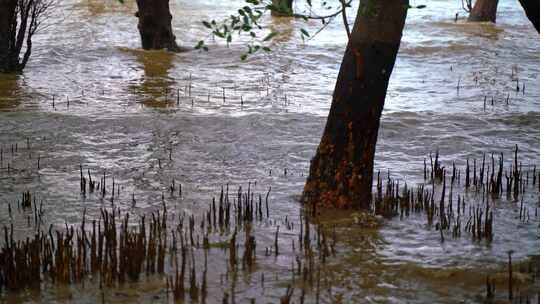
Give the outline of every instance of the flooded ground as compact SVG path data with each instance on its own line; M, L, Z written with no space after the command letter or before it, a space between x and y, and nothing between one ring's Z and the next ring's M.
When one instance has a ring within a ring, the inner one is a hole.
M273 245L275 228L286 219L298 223L302 209L297 200L323 129L347 36L338 19L306 44L301 41L299 30L304 27L314 34L320 23L285 19L265 19L267 26L280 32L271 53L258 54L241 63L239 56L245 51L242 38L228 48L208 40L210 53L195 51L178 54L140 51L133 3L118 4L114 1L74 0L63 1L50 26L36 37L34 55L22 76L0 75L0 140L3 156L0 172L0 224L14 223L18 236L29 234L25 212L9 217L7 203L14 205L24 191L30 191L44 205L44 221L60 229L66 224L79 224L85 207L89 217L97 218L101 207L111 208L112 202L97 195L80 196L79 165L90 170L97 180L103 172L122 189L113 206L137 215L159 210L164 200L172 214L201 214L226 183L233 189L255 183L254 190L264 196L270 186L271 218L254 227L259 254ZM524 169L540 163L540 37L529 23L517 1L500 0L497 24L468 24L463 17L454 23L455 12L465 17L460 1L436 1L426 2L427 8L410 10L399 56L392 76L382 120L375 167L411 185L424 182L422 174L424 158L439 148L444 166L464 166L466 159L481 159L483 153L504 153L506 163L511 163L514 146L518 144ZM520 204L503 199L495 202L494 238L491 243L473 241L468 235L441 243L438 231L427 226L422 215L386 220L380 229L365 229L350 225L339 225L337 251L322 273L325 291L320 296L320 302L395 303L481 303L487 274L503 272L509 249L517 261L540 254L540 220L534 212L538 206L538 193L531 189L524 198L531 215L528 221L518 219ZM4 294L2 301L20 301L123 302L168 301L163 278L154 277L103 292L95 282L12 294ZM290 270L296 255L289 243L298 234L297 228L283 232L281 256L259 259L257 272L239 278L232 293L239 304L255 298L258 303L277 302L291 282ZM200 20L219 19L235 11L243 1L203 1L172 3L174 28L179 44L190 47L207 34ZM211 271L208 278L208 303L220 303L224 292L231 292L223 250L211 250L208 261ZM182 184L182 197L168 194L172 181ZM481 201L478 195L468 193L467 202ZM306 302L315 302L315 293L307 291Z

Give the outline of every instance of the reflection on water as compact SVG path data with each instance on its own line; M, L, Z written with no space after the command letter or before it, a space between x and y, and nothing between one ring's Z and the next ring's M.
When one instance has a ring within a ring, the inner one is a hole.
M1 74L0 72L0 110L8 110L17 107L20 103L21 93L21 89L19 86L19 75Z
M227 47L214 44L209 52L195 51L179 54L140 51L133 0L121 5L113 1L65 0L54 18L60 22L37 36L35 54L22 76L0 76L0 147L5 153L18 143L19 151L4 154L0 168L0 225L13 222L20 236L29 233L24 216L10 218L4 205L18 201L22 192L29 190L45 201L45 221L61 229L65 223L79 223L85 207L90 218L98 216L100 207L111 207L111 202L94 195L82 198L79 192L79 163L97 176L105 172L123 191L114 205L126 213L141 214L159 209L163 198L175 213L197 214L206 208L222 185L229 183L231 188L257 180L256 191L265 193L271 185L272 218L280 224L284 217L297 222L301 209L296 199L301 192L311 159L322 133L346 39L338 19L307 43L300 40L299 29L305 27L313 34L320 26L319 22L272 18L264 19L270 30L280 31L270 53L262 53L240 63L246 36ZM382 122L375 166L410 184L423 183L421 172L424 158L439 147L443 163L464 166L466 159L481 159L483 153L504 152L507 163L513 146L518 143L524 168L540 162L540 86L540 42L517 2L501 1L497 25L452 22L461 5L458 1L430 1L426 9L410 11L403 41L391 82ZM427 228L422 215L388 221L377 231L346 225L339 228L338 256L329 262L322 302L388 302L393 303L479 301L476 296L484 293L485 273L503 270L507 249L517 247L516 260L538 253L538 217L520 225L516 204L502 201L497 202L495 239L490 246L466 238L448 239L442 245L437 231ZM173 5L173 27L181 45L191 46L207 34L200 20L217 19L235 12L244 1L217 1L203 0ZM236 286L237 302L255 297L274 303L285 293L295 255L288 244L281 259L261 259L259 271L267 273L266 288L261 287L259 272ZM133 286L106 291L106 300L121 302L163 300L163 280L152 278ZM82 289L79 285L23 295L23 299L78 300L91 303L99 299L98 286L89 283ZM218 298L230 287L220 281L227 266L219 264L209 280L210 293ZM254 228L261 253L273 244L274 225ZM167 195L172 180L182 184L184 197L180 200ZM224 253L216 250L210 258L221 261ZM529 208L537 207L537 198L531 193ZM482 201L472 194L468 202ZM28 138L32 153L24 149ZM57 102L54 108L50 104L54 94ZM283 233L292 239L296 232ZM192 84L191 97L185 90ZM7 300L20 300L19 294ZM180 89L180 104L175 102Z
M107 0L103 1L95 0L84 0L68 4L70 8L76 8L79 13L83 14L87 14L86 18L92 18L99 17L102 15L118 12L128 13L132 13L133 18L136 18L134 14L137 10L136 1L122 1L122 3L117 0Z
M164 51L144 51L134 50L130 51L142 66L132 68L144 71L142 78L139 83L139 85L135 84L131 85L131 93L144 98L143 104L148 106L159 107L175 104L176 99L171 99L172 93L176 91L172 86L177 83L169 74L170 70L174 67L174 60L177 56L173 53Z

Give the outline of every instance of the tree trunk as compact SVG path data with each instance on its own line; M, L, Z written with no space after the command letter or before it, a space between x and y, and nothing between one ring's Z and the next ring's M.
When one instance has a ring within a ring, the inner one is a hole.
M342 62L334 92L333 99L325 130L315 156L312 160L309 175L305 185L302 201L313 206L348 208L355 207L370 208L372 196L373 165L380 119L384 104L389 80L399 48L408 7L408 0L365 0L360 2L356 20Z
M276 17L283 16L291 16L293 13L293 7L292 9L293 0L272 0L272 5L279 10L273 10L271 11L271 15Z
M17 67L13 65L18 64L18 60L14 62L13 59L13 50L15 47L15 29L13 23L16 17L16 12L17 0L0 0L0 72L5 72L12 71Z
M497 8L498 4L498 0L476 0L473 8L470 13L468 20L472 22L491 22L495 23L496 21Z
M536 0L519 0L521 4L525 11L528 18L532 23L538 32L540 33L540 1Z
M177 45L175 35L173 34L171 22L172 21L172 17L169 6L169 0L137 0L138 11L135 15L139 18L138 27L141 38L142 48L146 50L153 49L166 49L172 51L181 51L181 48Z

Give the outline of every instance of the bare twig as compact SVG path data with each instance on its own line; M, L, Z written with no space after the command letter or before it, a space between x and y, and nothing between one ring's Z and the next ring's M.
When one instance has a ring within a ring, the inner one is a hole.
M340 0L340 1L342 5L342 11L341 9L343 21L348 38L350 39L351 35L350 27L349 26L347 17L346 13L346 9L348 5L345 2L345 0Z

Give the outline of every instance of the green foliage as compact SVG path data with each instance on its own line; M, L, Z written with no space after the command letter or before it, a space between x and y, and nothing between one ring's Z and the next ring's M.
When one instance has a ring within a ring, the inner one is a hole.
M276 32L272 32L266 36L263 40L264 42L269 41L275 36L279 33Z
M310 9L310 15L294 14L288 6L286 0L281 1L263 0L245 0L245 4L242 8L238 9L237 14L231 15L219 22L215 20L207 21L202 21L203 26L210 30L209 37L219 38L225 41L229 45L235 36L247 35L250 39L246 46L247 51L240 56L241 60L245 60L251 55L261 51L268 52L272 51L269 44L280 33L273 31L268 34L260 23L262 16L269 12L273 12L279 15L289 16L302 19L306 21L313 19L321 20L324 28L332 18L339 15L344 7L350 7L351 0L338 0L339 11L327 16L313 16ZM300 29L300 37L304 41L313 37L306 29ZM196 49L208 50L205 44L204 40L197 42ZM328 10L334 7L327 1L322 1L321 8ZM308 7L312 7L312 0L305 0ZM260 35L259 32L266 32Z
M203 40L201 40L196 44L195 49L204 49L202 50L208 51L209 50L207 46L205 44Z
M215 20L207 21L202 21L203 26L210 30L210 35L214 37L222 39L229 45L232 41L235 35L239 36L243 34L249 36L250 40L247 45L247 51L240 56L241 60L246 60L249 55L256 53L262 50L267 52L272 51L267 44L279 33L275 32L270 32L261 38L257 32L265 30L259 23L263 15L268 11L278 9L271 4L264 1L254 0L245 0L245 5L237 10L237 14L230 16L219 22ZM195 49L209 50L203 39L196 44Z

